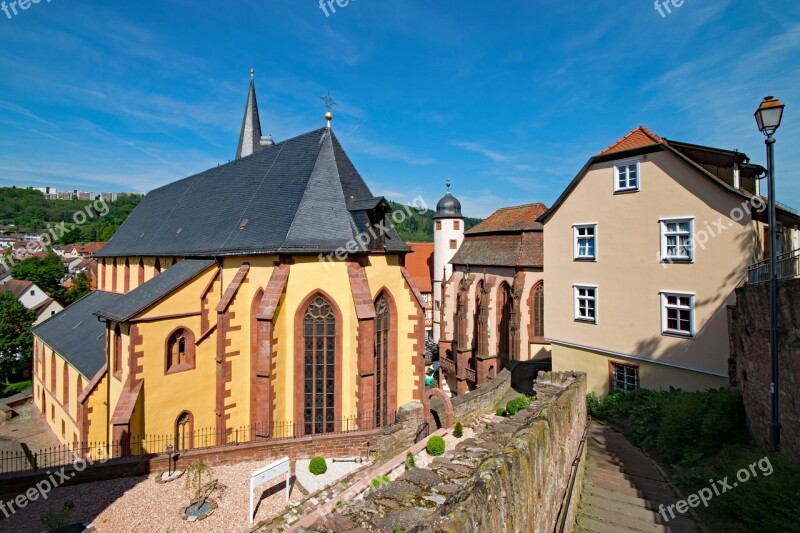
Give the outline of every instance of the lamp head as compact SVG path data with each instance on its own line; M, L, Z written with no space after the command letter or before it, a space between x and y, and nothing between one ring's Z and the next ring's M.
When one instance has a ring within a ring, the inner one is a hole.
M755 116L759 130L766 136L770 136L774 134L780 126L785 105L778 100L771 96L765 97L755 114Z

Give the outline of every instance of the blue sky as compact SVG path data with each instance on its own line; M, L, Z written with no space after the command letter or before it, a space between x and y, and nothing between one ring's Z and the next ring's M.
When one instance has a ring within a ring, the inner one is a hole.
M333 128L374 193L405 202L420 194L430 203L437 202L449 177L467 215L485 217L498 207L540 201L550 205L589 158L641 123L666 138L745 151L756 163L765 161L763 139L751 114L765 95L775 95L788 105L777 143L778 200L800 209L800 112L800 3L795 0L689 0L662 18L650 0L576 1L507 0L502 2L354 0L327 18L316 0L128 1L43 0L10 19L0 11L0 185L42 185L93 190L146 191L227 161L235 154L251 66L255 68L263 130L281 140L324 126L322 97L329 89L338 104Z

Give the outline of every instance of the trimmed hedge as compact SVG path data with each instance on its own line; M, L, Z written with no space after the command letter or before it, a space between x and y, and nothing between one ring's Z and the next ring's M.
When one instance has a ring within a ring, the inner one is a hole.
M445 450L445 444L444 440L441 436L435 435L428 440L426 446L426 450L429 455L434 456L440 456L444 454Z
M459 438L459 439L463 437L463 426L459 420L455 425L453 435L455 438Z
M326 460L322 457L315 457L311 459L309 466L309 470L312 474L316 476L321 475L327 472L327 465Z
M506 406L506 411L509 416L513 416L518 412L526 408L532 402L529 398L525 396L520 396L509 401Z

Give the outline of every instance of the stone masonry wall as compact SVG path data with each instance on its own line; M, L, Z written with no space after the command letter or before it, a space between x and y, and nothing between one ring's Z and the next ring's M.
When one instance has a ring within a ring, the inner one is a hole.
M458 444L457 448L435 459L427 468L412 468L395 481L368 493L363 500L350 500L337 504L338 509L313 525L309 530L317 532L366 530L373 531L446 532L507 532L552 531L561 512L572 518L578 498L573 496L570 508L562 509L568 489L574 461L579 453L587 422L585 374L563 373L540 373L536 386L537 400L516 415L494 424L479 434ZM580 494L581 486L579 480L573 488L573 494ZM568 531L572 521L567 518Z
M737 289L737 306L729 310L731 356L730 365L730 376L732 384L741 390L751 432L758 443L766 448L769 444L769 425L771 418L771 400L770 396L771 370L769 343L769 303L768 284L753 286L749 285ZM781 329L779 339L779 420L781 424L781 450L800 458L800 354L800 279L779 282L778 322Z

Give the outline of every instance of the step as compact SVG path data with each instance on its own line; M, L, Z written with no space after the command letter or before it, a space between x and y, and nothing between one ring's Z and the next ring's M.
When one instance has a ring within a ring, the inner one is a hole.
M649 487L645 488L628 484L624 484L607 479L597 478L587 478L584 485L597 487L600 491L608 491L646 500L650 501L657 506L662 503L666 505L674 503L675 497L666 487L660 488Z
M601 460L596 458L590 457L587 463L588 466L613 473L616 472L638 477L649 479L660 482L664 482L664 479L658 470L654 468L651 464L634 466L629 464L617 465L611 462Z
M667 531L665 527L657 523L653 520L642 519L625 515L618 512L608 510L590 505L586 505L581 508L581 515L595 519L599 522L630 530L651 533L659 533Z
M630 533L630 529L608 524L588 516L582 516L582 515L577 518L578 531L586 531L600 533Z
M589 494L584 494L581 500L581 504L591 507L603 509L609 512L623 514L632 518L657 523L659 518L657 513L648 509L642 505L634 505L618 501Z

